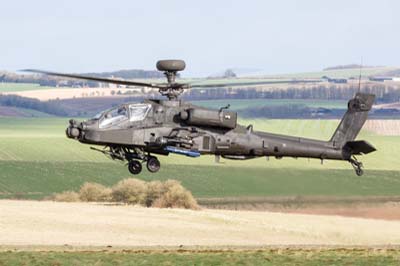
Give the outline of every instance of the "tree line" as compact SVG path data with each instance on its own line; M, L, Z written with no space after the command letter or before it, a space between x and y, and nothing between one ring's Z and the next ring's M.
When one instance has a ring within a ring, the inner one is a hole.
M188 100L202 100L225 99L306 99L339 100L347 100L353 97L359 90L357 86L337 86L333 85L329 86L323 85L316 85L318 86L289 87L285 89L279 88L261 89L248 87L240 89L224 88L201 89L201 90L192 89L184 94L184 98ZM365 93L376 94L376 102L381 103L400 101L400 89L399 87L376 84L377 85L370 85L362 86L360 90Z

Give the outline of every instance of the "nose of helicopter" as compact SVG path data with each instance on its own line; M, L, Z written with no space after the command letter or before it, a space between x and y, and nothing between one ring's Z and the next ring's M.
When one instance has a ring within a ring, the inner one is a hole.
M69 122L69 125L66 130L66 134L68 138L70 138L77 139L81 134L82 127L79 127L79 125L77 121L73 119L72 118Z

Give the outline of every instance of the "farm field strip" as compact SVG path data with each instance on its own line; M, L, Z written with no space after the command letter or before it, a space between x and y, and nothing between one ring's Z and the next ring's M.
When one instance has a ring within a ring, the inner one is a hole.
M2 214L0 225L0 245L32 245L109 246L246 246L287 245L396 245L400 244L400 221L390 221L317 215L289 214L268 212L215 210L205 209L196 211L190 210L149 208L121 205L107 205L99 203L66 203L43 201L20 201L0 200L0 210Z
M5 251L0 253L0 264L9 265L15 264L20 265L27 264L32 266L53 265L71 265L71 262L81 266L92 265L113 265L117 264L128 265L134 261L136 265L175 265L179 266L186 265L268 265L272 266L293 265L307 265L311 266L324 265L373 265L398 266L400 259L400 254L399 250L388 248L329 248L325 249L321 248L293 248L283 247L269 248L259 248L255 250L238 250L224 249L220 251L208 248L203 250L189 249L182 248L175 251L168 249L155 251L130 249L125 249L121 251L115 251L108 248L102 251L93 248L82 251L36 251Z
M319 160L284 158L280 160L260 158L247 161L233 161L221 159L221 163L215 164L213 156L203 156L195 159L177 155L160 156L162 167L159 173L151 174L145 169L138 178L149 180L177 179L197 197L219 197L297 195L368 195L372 196L395 195L400 191L400 165L398 161L398 147L400 140L399 136L380 136L364 131L360 138L365 138L378 148L378 152L373 153L362 159L367 170L363 177L356 177L351 167L347 162L335 161L326 161L322 166ZM14 119L0 118L0 189L0 197L41 198L63 190L78 189L85 181L96 182L111 186L124 178L131 177L124 163L112 161L100 153L90 150L88 146L66 138L64 132L68 119L62 118ZM274 133L280 133L328 140L338 124L338 120L257 120L242 120L243 124L253 124L256 130L267 130Z
M40 86L39 84L31 83L10 83L0 82L0 93L3 92L15 92L24 91L39 90L54 89L58 89L55 87Z
M400 189L400 171L369 170L366 175L361 178L355 176L352 169L343 170L337 169L328 170L324 169L273 168L259 168L231 166L228 172L226 167L217 166L213 167L198 165L183 165L163 164L163 171L153 174L143 170L141 175L135 177L146 181L174 179L181 181L182 185L187 188L198 198L248 197L285 196L302 195L307 196L397 196ZM127 171L126 166L111 162L105 163L83 162L36 162L0 161L0 198L33 198L38 199L48 196L53 193L68 190L77 190L85 182L95 182L110 186L115 184L122 179L132 177Z
M64 118L11 119L7 118L0 118L0 160L7 161L13 160L26 161L75 161L98 162L111 162L103 154L90 150L88 145L83 145L78 142L65 138L64 131L68 120ZM338 120L269 120L255 119L255 120L241 120L244 125L253 124L255 130L298 136L327 140L331 137L338 124ZM364 130L361 134L360 139L365 138L377 147L378 151L367 156L363 160L369 169L393 170L400 169L397 159L397 144L400 144L400 138L396 136L379 136ZM307 167L322 169L328 168L351 169L346 162L336 161L326 161L325 165L321 166L319 160L285 158L281 160L272 159L268 161L262 158L247 161L236 161L222 160L222 166L230 166L276 168L285 166L299 168L304 168L305 161ZM168 157L160 156L162 162L168 164L215 165L213 156L204 156L196 159L173 155Z

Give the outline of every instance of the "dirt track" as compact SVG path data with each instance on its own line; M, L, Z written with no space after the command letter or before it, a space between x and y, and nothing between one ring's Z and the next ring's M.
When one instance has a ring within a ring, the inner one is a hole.
M196 211L172 209L156 209L128 206L107 206L99 204L0 200L0 246L15 245L40 245L105 246L109 245L116 246L222 246L309 245L379 245L400 244L400 221L390 221L332 216L293 214L262 212L215 210L208 210Z

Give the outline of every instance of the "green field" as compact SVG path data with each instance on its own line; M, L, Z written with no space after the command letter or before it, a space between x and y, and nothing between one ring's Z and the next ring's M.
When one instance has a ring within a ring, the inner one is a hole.
M376 136L364 131L360 136L367 139L377 147L379 151L362 158L367 171L363 177L356 177L349 163L343 162L328 161L322 166L318 160L284 158L281 160L261 158L247 161L237 161L221 160L221 164L215 164L213 156L205 156L195 159L177 155L160 158L163 166L159 173L151 174L144 170L139 177L145 180L153 180L178 179L198 197L227 197L320 195L343 196L387 196L397 195L400 190L400 165L398 161L398 148L400 137L390 137ZM39 118L31 119L23 118L15 119L0 117L0 198L42 198L56 192L71 189L77 189L85 180L111 185L122 179L131 176L123 163L111 161L100 153L90 150L88 146L66 138L64 132L69 119L63 118ZM320 139L329 139L337 125L338 121L332 120L246 120L244 124L253 124L255 129Z
M0 82L0 93L3 92L8 92L25 91L38 90L53 89L56 87L40 86L39 84L33 83L8 83Z
M352 249L322 250L270 249L272 250L242 251L147 251L138 252L126 250L127 251L102 251L68 252L52 251L32 252L26 251L22 252L0 252L0 265L6 265L10 266L19 265L112 265L272 265L306 265L310 266L323 265L383 265L387 266L400 264L400 251L396 250L374 250Z

